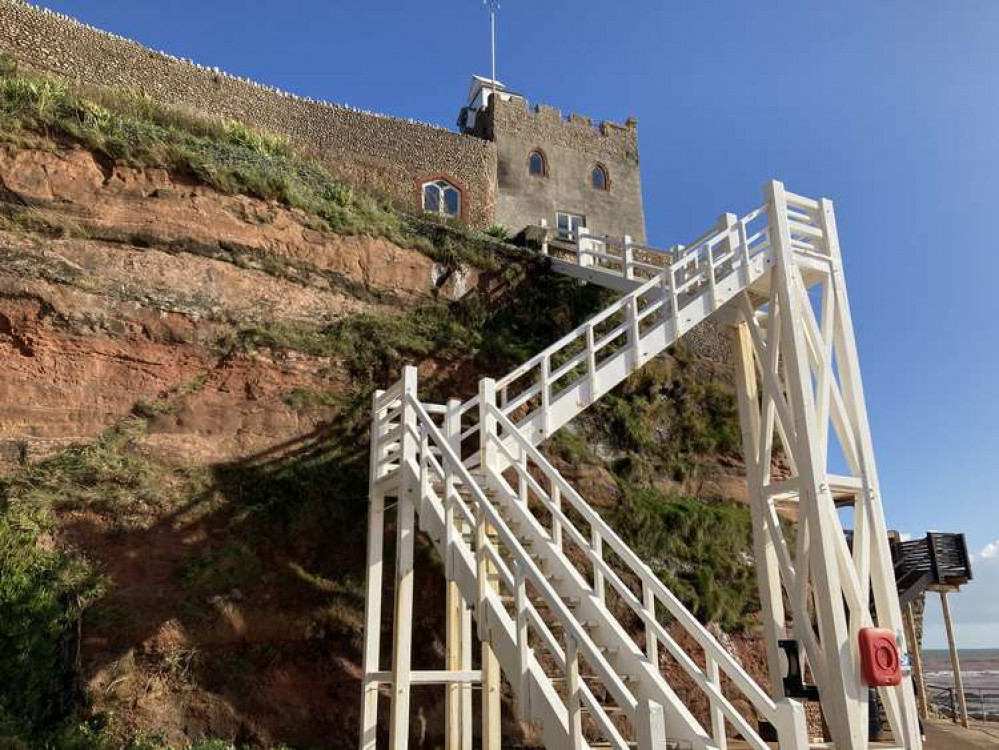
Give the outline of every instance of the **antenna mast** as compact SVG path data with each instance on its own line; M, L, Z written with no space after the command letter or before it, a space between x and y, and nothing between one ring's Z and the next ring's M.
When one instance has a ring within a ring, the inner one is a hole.
M497 80L496 75L496 14L500 7L498 0L484 0L484 4L488 6L490 10L491 55L491 75L492 93L495 97Z

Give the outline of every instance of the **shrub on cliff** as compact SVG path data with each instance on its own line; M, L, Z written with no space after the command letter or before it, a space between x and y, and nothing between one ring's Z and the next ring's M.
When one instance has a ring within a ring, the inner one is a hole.
M48 533L51 522L44 510L13 507L0 483L0 746L7 747L17 736L29 736L58 722L75 702L75 678L72 656L76 649L75 624L86 606L102 592L102 578L85 562L54 549Z
M729 502L705 503L696 499L667 495L651 489L641 489L623 482L624 500L611 515L612 523L626 541L653 569L702 622L717 622L727 630L741 629L758 609L754 569L752 562L752 527L748 507Z

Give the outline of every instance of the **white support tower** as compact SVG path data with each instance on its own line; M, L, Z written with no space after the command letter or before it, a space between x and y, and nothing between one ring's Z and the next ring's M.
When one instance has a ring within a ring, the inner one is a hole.
M611 306L498 381L483 378L477 394L464 403L430 404L419 401L415 368L374 400L361 750L379 746L379 695L386 694L387 740L393 750L408 748L411 686L438 683L446 692L445 732L447 750L472 749L472 685L480 686L481 747L500 750L500 671L506 677L519 721L533 725L548 748L725 749L733 736L755 749L803 750L811 745L803 705L785 695L780 641L793 640L803 649L804 673L814 681L835 749L866 750L875 746L868 737L869 691L862 678L857 634L870 625L892 629L906 650L832 205L792 194L772 181L763 206L742 217L726 213L713 228L689 245L660 251L616 239L580 233L569 247L549 247L555 270L624 292ZM536 446L708 317L731 326L770 682L760 686L543 456ZM442 557L447 587L447 656L442 671L412 670L413 538L418 529L428 536ZM907 675L898 687L878 689L894 737L889 747L922 750L912 685ZM386 498L395 499L396 554L391 665L383 670L379 650L382 628ZM679 695L666 676L667 661L685 671L695 695ZM636 634L612 614L625 606L642 626ZM478 669L472 661L473 618L481 650ZM839 515L852 513L852 537L848 539ZM791 471L775 475L777 450ZM774 727L776 745L764 739L763 723ZM846 465L839 475L829 468L838 455Z

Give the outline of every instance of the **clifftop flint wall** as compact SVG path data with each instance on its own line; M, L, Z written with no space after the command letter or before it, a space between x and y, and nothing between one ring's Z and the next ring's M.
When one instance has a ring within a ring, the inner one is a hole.
M438 127L370 113L300 97L148 49L137 43L91 27L68 17L25 4L19 0L0 0L0 50L25 66L86 84L130 89L142 92L164 103L188 107L204 114L235 120L289 137L299 148L321 160L334 176L386 197L407 210L420 210L420 181L444 175L463 190L463 218L475 226L488 226L495 218L496 151L493 143Z

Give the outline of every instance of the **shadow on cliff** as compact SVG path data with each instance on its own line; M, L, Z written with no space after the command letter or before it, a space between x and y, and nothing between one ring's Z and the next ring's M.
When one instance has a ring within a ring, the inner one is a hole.
M137 726L155 727L170 744L217 736L258 747L282 743L298 747L354 748L358 729L368 466L367 424L344 417L246 459L212 468L212 482L142 530L114 529L93 514L77 514L65 519L65 533L104 565L111 583L108 594L84 617L79 664L96 710L128 715ZM414 617L414 667L441 668L444 583L435 557L425 542L419 549L417 590L421 592ZM414 694L413 742L433 746L442 716L443 690L422 688ZM387 560L393 560L392 514L385 543ZM383 664L387 664L391 646L383 629ZM392 585L391 565L386 566L387 597Z

